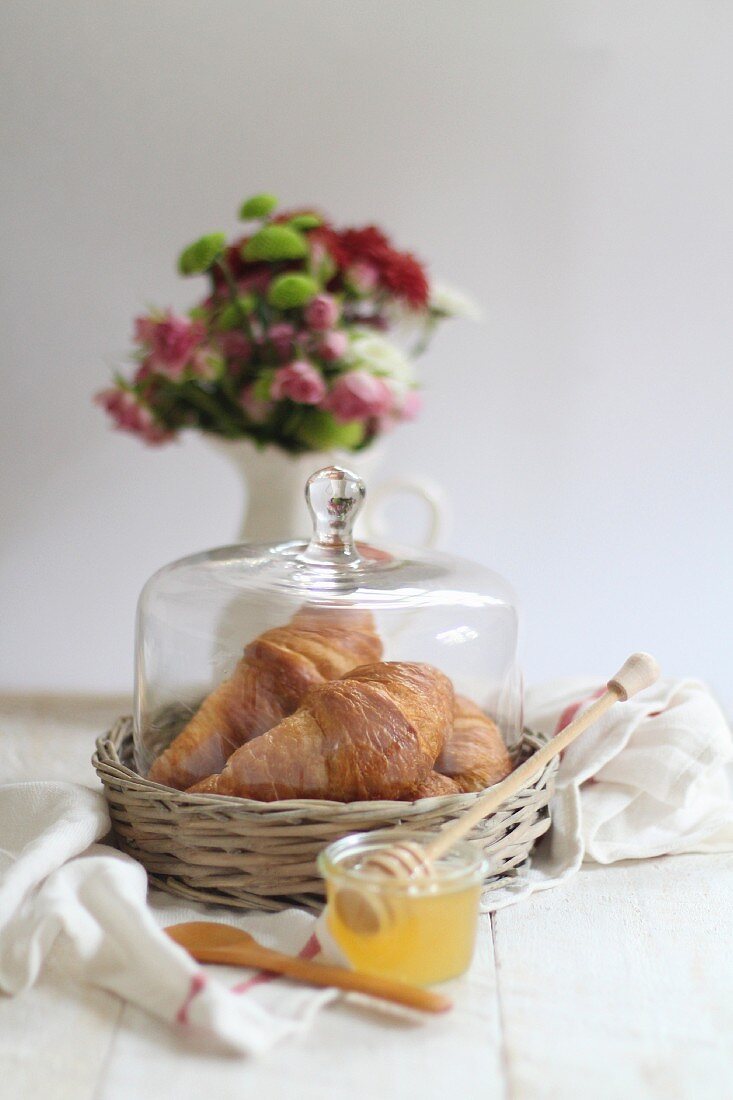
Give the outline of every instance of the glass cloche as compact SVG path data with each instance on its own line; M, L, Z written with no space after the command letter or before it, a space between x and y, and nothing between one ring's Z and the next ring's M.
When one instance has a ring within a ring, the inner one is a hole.
M505 744L511 748L520 740L522 725L522 682L517 660L518 617L514 595L506 581L483 566L444 554L355 542L351 531L366 493L363 481L346 469L330 465L310 476L305 495L314 526L310 540L228 546L189 556L160 569L146 584L138 601L134 733L136 768L156 781L185 790L200 783L197 792L240 793L233 788L206 787L206 777L219 773L241 743L251 746L263 735L290 738L291 752L309 752L317 715L295 720L318 687L311 709L328 705L328 767L357 727L368 741L380 739L387 774L392 741L420 726L401 691L381 682L369 698L358 684L360 710L338 710L344 695L331 682L359 666L390 661L440 670L459 698L467 698L494 722ZM246 797L329 797L316 781L311 792L308 766L297 765L302 791L296 784L247 789ZM268 762L269 774L290 767L275 755ZM422 789L413 795L388 786L385 797L422 797ZM419 703L430 711L430 684ZM379 694L380 702L376 719L371 700ZM415 676L408 685L415 707ZM259 774L250 760L246 774ZM336 793L332 797L347 801L353 796Z

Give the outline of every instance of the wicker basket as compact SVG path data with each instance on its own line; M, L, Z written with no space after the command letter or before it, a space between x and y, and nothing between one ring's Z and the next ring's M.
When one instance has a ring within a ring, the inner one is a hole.
M98 739L93 764L103 784L118 845L144 865L153 884L169 892L194 900L235 907L274 911L296 905L313 911L322 908L325 893L314 863L319 852L332 841L350 833L400 825L419 830L433 830L456 817L479 796L467 794L422 799L418 802L368 801L347 804L320 800L295 800L266 803L224 796L186 794L150 781L132 770L132 719L122 717L108 734ZM491 871L486 887L500 886L528 856L535 841L550 827L548 807L558 762L555 758L535 781L510 798L497 813L476 827L469 838L489 856ZM517 758L524 758L545 742L537 735L525 733Z

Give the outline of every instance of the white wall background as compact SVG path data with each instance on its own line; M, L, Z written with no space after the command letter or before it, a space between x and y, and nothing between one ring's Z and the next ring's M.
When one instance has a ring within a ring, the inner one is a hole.
M424 363L426 412L392 447L401 472L421 472L443 483L457 513L448 547L491 564L514 581L524 604L523 658L530 680L571 672L608 672L633 647L654 650L668 672L704 676L730 704L733 510L731 322L733 207L733 6L726 0L509 1L491 0L6 0L0 9L2 226L0 569L1 682L6 688L125 689L131 685L134 601L146 576L167 559L231 539L241 506L235 475L197 439L154 452L111 430L89 399L127 352L132 317L145 303L187 305L198 288L175 277L173 261L179 247L208 228L236 229L234 211L246 193L271 188L289 205L316 200L340 222L381 221L401 244L429 259L433 272L473 293L486 311L484 326L457 323L444 329Z

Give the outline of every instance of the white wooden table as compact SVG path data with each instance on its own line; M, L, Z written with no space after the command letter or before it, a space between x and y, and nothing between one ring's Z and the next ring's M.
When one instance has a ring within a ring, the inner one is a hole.
M105 992L67 987L49 971L37 987L13 1000L0 996L0 1097L17 1100L39 1096L55 1100L192 1100L255 1097L259 1100L369 1100L536 1098L723 1098L733 1094L733 855L674 857L584 870L571 882L482 921L477 963L452 1015L410 1025L340 1002L323 1011L307 1035L257 1061L223 1056L185 1044L181 1037ZM0 737L4 738L3 757L12 761L12 778L64 778L97 786L89 761L95 736L128 707L125 700L108 698L0 696Z

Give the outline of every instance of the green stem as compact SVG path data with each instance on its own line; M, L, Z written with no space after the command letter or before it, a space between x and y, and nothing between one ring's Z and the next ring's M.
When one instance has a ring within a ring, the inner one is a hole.
M186 387L186 397L202 411L206 413L214 422L217 431L230 438L235 438L242 435L242 426L221 409L214 397L194 384Z
M411 358L417 358L425 351L430 342L434 331L437 326L437 319L431 315L426 321L424 325L423 330L412 349L411 354Z
M237 311L240 318L241 324L248 338L253 341L253 336L248 316L244 310L239 306L239 296L237 287L231 272L228 266L223 259L218 259L215 264L222 274L228 289L231 302Z
M241 416L242 410L240 403L238 392L233 380L230 376L226 375L220 379L221 391L229 403L233 411Z

